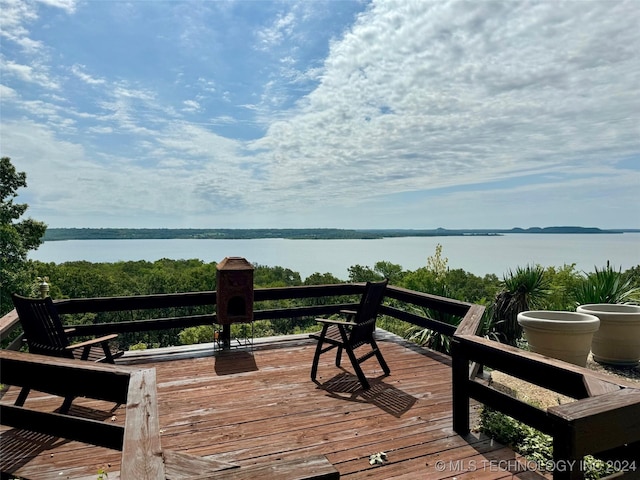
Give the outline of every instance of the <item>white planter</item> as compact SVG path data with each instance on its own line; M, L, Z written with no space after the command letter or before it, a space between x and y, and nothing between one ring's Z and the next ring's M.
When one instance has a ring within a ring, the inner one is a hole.
M594 359L599 362L617 365L636 365L640 360L640 306L617 304L590 304L577 307L578 312L594 315L600 319L600 329L594 335L591 347Z
M517 319L523 330L531 351L550 357L556 358L576 365L585 366L590 349L593 335L599 328L600 320L596 316L583 313L560 311L527 311L518 314Z

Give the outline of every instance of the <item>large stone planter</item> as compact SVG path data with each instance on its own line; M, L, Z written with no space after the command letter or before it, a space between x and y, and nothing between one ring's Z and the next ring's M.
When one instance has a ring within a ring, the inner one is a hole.
M582 313L563 311L527 311L518 314L517 319L523 330L531 351L581 366L585 366L590 351L593 334L599 329L600 320L596 316Z
M603 363L618 365L636 365L640 360L640 306L617 304L590 304L577 307L577 311L583 313L597 316L600 320L600 328L594 335L591 348L594 360Z

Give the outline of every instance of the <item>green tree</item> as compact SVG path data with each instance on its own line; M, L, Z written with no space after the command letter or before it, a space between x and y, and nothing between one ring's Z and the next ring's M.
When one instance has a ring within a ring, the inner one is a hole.
M322 274L317 272L309 276L304 280L304 285L322 285L343 283L344 282L333 275L329 273Z
M12 292L28 293L31 285L35 278L32 274L32 264L27 258L28 252L37 248L43 241L46 225L30 218L19 220L26 212L28 205L14 202L19 188L27 186L25 172L17 172L9 157L1 157L0 162L0 314L4 314L13 308L10 296Z
M546 301L545 307L550 310L567 311L573 311L576 307L575 292L582 279L579 272L576 271L575 264L565 264L561 267L547 267L545 271L545 277L549 285L549 295Z
M378 273L388 280L391 285L397 285L403 277L404 273L401 265L392 263L387 261L380 261L375 263L374 267L374 271Z
M367 266L356 264L348 268L349 282L366 282L368 281L373 282L382 280L384 277L379 273Z

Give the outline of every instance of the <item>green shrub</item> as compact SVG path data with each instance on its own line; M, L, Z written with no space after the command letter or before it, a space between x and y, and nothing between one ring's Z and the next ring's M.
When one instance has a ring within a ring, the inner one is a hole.
M588 273L581 283L575 288L575 297L578 305L602 303L623 303L638 299L638 293L640 293L640 288L634 286L633 278L622 273L621 269L616 271L607 263L606 267L600 270L596 267L594 272Z
M199 326L187 328L179 332L178 336L180 341L180 344L185 345L214 342L214 331L212 325L201 325Z
M493 308L493 325L496 335L505 343L515 346L522 336L522 329L517 321L517 314L525 311L543 307L545 299L549 293L548 288L548 280L545 276L544 268L538 265L534 266L527 265L525 268L517 267L515 271L510 270L504 277L502 284L504 288L497 294Z
M541 432L500 412L484 406L480 418L480 431L501 443L509 446L532 462L541 467L553 465L553 441L552 437ZM582 464L586 480L596 480L617 472L612 465L587 454L583 459Z

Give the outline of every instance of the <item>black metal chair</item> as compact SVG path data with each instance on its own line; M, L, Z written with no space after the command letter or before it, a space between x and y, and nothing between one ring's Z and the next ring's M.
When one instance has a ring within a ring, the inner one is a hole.
M347 316L347 321L318 318L317 321L323 325L321 332L309 336L318 341L311 370L311 380L316 381L318 366L320 355L337 347L335 364L339 367L341 362L342 350L346 352L361 384L365 390L370 388L369 382L363 372L360 364L375 355L386 376L390 374L390 370L381 353L375 340L376 320L388 281L388 279L380 282L367 282L367 284L358 309L354 311L344 310L340 312ZM355 350L368 345L367 353L356 355Z
M112 334L70 345L68 334L73 333L73 328L68 329L64 328L51 298L31 298L13 294L12 299L25 335L28 347L30 353L113 364L116 358L122 356L125 352L112 349L110 343L117 338L117 334ZM25 387L21 392L15 403L19 406L23 405L30 390ZM65 404L67 410L70 405L70 399L66 399ZM80 351L79 355L73 353Z

